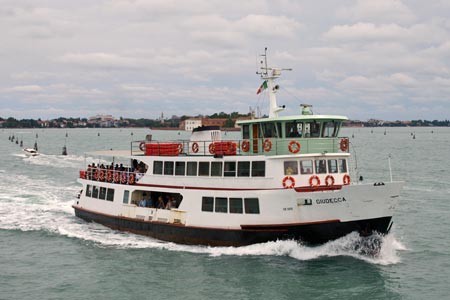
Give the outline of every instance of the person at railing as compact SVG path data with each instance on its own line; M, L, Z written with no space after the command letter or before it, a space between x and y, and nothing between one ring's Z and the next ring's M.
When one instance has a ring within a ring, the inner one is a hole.
M147 201L143 196L143 200L142 198L139 203L139 207L146 207L147 205Z
M158 198L157 208L160 209L164 209L165 207L164 201L162 196L161 194Z

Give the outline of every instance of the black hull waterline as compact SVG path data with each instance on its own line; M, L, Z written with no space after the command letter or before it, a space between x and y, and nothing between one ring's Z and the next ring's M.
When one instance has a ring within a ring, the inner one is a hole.
M148 236L161 240L184 244L196 244L214 246L240 246L271 241L292 239L297 240L310 244L319 244L342 237L354 231L358 232L362 235L367 236L375 232L382 234L388 234L391 224L391 217L387 217L345 222L341 222L338 220L300 224L262 225L242 225L239 230L231 229L209 228L196 227L165 223L145 221L122 217L117 217L98 213L82 209L78 207L74 206L76 216L90 222L95 222L113 229L125 231Z

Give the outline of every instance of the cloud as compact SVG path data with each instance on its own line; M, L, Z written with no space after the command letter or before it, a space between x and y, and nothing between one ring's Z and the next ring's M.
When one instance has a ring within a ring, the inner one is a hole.
M23 86L17 86L3 89L3 92L22 93L33 93L42 92L43 90L43 88L37 85L27 85Z

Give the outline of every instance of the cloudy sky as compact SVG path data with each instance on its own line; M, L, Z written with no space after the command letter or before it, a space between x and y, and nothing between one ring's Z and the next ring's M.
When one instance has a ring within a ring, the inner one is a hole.
M267 95L255 95L261 81L255 73L259 54L268 46L269 65L292 68L293 72L285 72L279 82L278 102L287 106L286 114L298 113L300 103L313 104L315 113L342 114L354 119L376 118L389 120L428 119L450 119L450 0L352 0L284 1L148 0L71 1L53 0L1 0L0 11L0 117L30 118L85 117L102 114L135 118L157 118L163 111L165 116L208 114L222 111L247 113L250 107L258 106L260 111L267 113Z

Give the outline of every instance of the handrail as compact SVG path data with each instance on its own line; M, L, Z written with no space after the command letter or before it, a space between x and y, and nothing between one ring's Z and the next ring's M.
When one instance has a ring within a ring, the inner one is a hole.
M128 170L119 170L103 168L98 168L96 167L92 168L90 167L85 170L80 170L80 178L94 181L120 184L124 184L133 185L137 182L143 177L145 173L135 171L131 171L126 168Z

